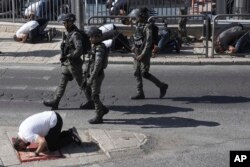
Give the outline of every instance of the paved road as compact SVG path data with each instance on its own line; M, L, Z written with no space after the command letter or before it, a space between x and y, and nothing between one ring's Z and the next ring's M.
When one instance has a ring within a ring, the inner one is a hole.
M102 125L89 125L86 121L94 115L94 111L83 111L78 109L81 102L85 100L84 96L79 93L75 82L70 83L66 92L66 96L62 99L59 112L63 115L65 122L65 127L75 126L78 128L118 129L143 133L150 137L149 143L143 149L145 154L134 157L119 157L92 166L158 166L156 167L175 166L180 167L184 166L191 167L196 166L203 167L212 166L229 167L229 150L249 150L250 140L249 130L250 124L250 115L248 114L250 106L250 94L248 90L250 85L250 67L248 66L174 66L152 66L150 71L162 80L166 81L170 86L167 95L164 99L158 99L159 91L155 86L147 81L145 81L145 94L148 99L137 101L130 101L129 96L135 94L135 82L131 65L109 65L107 70L101 97L104 103L110 107L111 111L105 118L105 123ZM60 76L60 70L57 65L12 65L2 64L0 67L0 126L6 126L17 127L24 118L33 113L50 109L41 105L44 98L51 97Z

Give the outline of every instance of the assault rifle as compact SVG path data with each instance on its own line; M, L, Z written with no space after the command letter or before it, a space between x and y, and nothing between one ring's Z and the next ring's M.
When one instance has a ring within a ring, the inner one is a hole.
M90 66L90 61L94 61L90 59L92 58L91 57L95 55L95 53L88 51L88 55L87 58L89 59L86 65L86 70L85 70L83 75L81 87L81 90L80 95L83 89L84 90L85 90L87 86L87 78L91 77L89 76Z
M60 59L61 63L65 62L67 60L66 53L67 49L66 44L66 35L64 31L62 34L61 52L61 56Z

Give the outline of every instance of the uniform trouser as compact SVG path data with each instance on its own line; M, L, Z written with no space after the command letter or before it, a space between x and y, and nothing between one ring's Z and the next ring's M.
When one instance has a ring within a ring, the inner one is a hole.
M149 80L150 81L154 83L157 87L161 88L163 84L163 83L154 76L153 75L149 73L150 65L150 56L149 58L145 58L143 59L145 60L141 61L134 60L134 67L135 71L134 75L136 79L137 83L137 91L139 94L143 93L143 84L142 77Z
M104 71L101 71L97 77L97 78L93 80L93 82L90 86L86 86L86 88L84 89L87 100L90 101L92 100L94 102L96 113L97 111L97 114L101 112L102 112L104 106L103 105L100 100L99 95L101 91L101 86L105 76L104 73Z
M47 146L50 151L54 151L59 149L63 147L68 145L73 142L73 140L70 132L68 131L63 131L61 132L62 127L63 123L61 116L57 113L56 114L57 118L57 122L55 126L56 127L51 128L48 133L45 137L46 143L47 141Z
M70 64L71 65L62 65L62 75L60 83L58 87L57 88L55 95L55 99L60 100L64 94L66 87L68 83L68 81L70 81L74 78L81 89L82 83L82 64L74 65L74 66Z

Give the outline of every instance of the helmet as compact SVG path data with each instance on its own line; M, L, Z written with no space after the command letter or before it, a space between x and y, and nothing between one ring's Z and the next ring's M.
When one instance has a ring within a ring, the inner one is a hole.
M102 36L102 32L99 28L95 27L94 27L90 28L90 29L88 33L89 37L97 37L95 36L101 37Z
M140 8L138 13L138 17L143 18L141 19L147 20L149 17L149 11L145 6L144 8Z
M76 16L74 15L75 14L70 13L66 14L63 20L64 21L68 21L75 22L76 20Z

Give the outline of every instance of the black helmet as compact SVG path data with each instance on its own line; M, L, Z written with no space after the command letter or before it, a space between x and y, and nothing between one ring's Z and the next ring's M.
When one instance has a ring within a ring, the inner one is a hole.
M91 27L89 31L88 32L89 37L97 37L95 36L101 37L102 35L102 31L96 27Z
M140 8L138 13L138 17L143 18L145 20L147 20L149 17L149 12L148 8L144 7L145 8Z
M64 19L62 20L64 21L68 21L75 22L76 20L76 16L74 14L70 13L69 13L67 14L66 14Z

